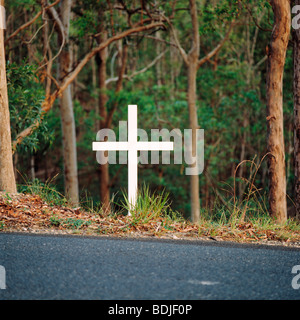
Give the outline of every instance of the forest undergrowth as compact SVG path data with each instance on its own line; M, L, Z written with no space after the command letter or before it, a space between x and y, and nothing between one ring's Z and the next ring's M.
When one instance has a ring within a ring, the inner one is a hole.
M82 200L79 207L74 208L61 193L57 191L50 181L42 184L38 179L18 187L19 193L11 194L4 192L0 192L0 232L18 232L64 234L145 238L149 237L184 240L230 241L242 243L273 244L300 246L300 223L290 218L284 224L280 224L275 221L268 214L266 201L252 184L242 201L236 197L227 198L219 196L212 208L202 208L200 221L196 224L184 218L182 214L172 209L172 205L167 192L151 192L149 186L143 186L137 198L136 206L130 209L125 191L123 194L124 202L118 204L111 200L112 213L104 213L102 207L87 196Z

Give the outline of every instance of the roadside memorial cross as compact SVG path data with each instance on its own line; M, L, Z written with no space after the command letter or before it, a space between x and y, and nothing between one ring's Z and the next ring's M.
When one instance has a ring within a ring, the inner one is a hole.
M138 151L167 151L174 150L173 142L166 142L164 141L160 142L138 141L137 111L137 105L128 105L128 141L111 142L107 141L103 142L93 142L93 151L128 151L128 196L129 208L128 215L131 215L130 211L135 207L137 197L138 187Z

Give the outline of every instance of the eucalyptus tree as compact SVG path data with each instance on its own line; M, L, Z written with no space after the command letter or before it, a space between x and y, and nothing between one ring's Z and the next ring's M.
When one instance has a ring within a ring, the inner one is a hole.
M61 0L60 12L54 8L60 1L57 0L51 4L43 0L41 10L29 21L19 27L8 37L9 41L26 30L28 27L37 22L40 17L43 19L44 24L37 31L34 37L38 36L38 31L48 24L48 20L53 24L57 31L58 36L59 50L55 57L53 57L51 47L54 43L46 42L49 51L44 52L44 61L47 54L48 56L46 65L42 60L40 63L45 69L42 73L42 78L46 80L46 92L44 100L41 104L41 116L35 119L23 130L17 134L13 142L13 148L15 149L41 125L44 117L52 108L57 99L61 99L61 111L63 136L65 187L67 195L73 204L78 204L78 187L75 127L70 85L75 81L80 73L91 60L101 52L104 51L112 44L131 35L148 31L159 28L165 28L164 24L159 17L149 15L149 19L143 19L143 13L147 11L145 4L132 12L126 6L121 8L128 12L130 23L122 26L117 31L111 23L109 36L97 43L93 42L91 46L83 54L82 59L73 65L71 57L71 44L69 37L69 28L71 9L71 0ZM53 60L59 56L59 65L60 63L58 80L55 76ZM105 123L109 125L113 114L116 109L115 104L107 114L108 117ZM119 75L116 88L116 92L120 91L122 84L122 77ZM96 32L89 37L95 39L99 38L99 33ZM136 12L137 17L134 22L130 21ZM45 12L51 17L51 19L45 19ZM91 5L95 5L96 1L89 1ZM124 74L124 66L120 72ZM98 21L96 16L94 21ZM78 14L82 15L81 10Z
M290 1L286 0L272 0L271 3L274 15L274 24L270 42L267 48L268 63L267 78L267 142L269 178L269 207L270 215L275 218L278 222L285 222L287 218L286 185L285 151L284 140L283 115L283 78L287 47L289 40L291 24L291 14Z
M61 116L63 153L65 194L69 201L76 207L79 203L79 194L78 179L77 158L76 133L74 114L72 92L70 83L61 94L60 101L60 110ZM59 81L62 82L65 77L71 72L73 67L72 54L72 46L69 35L70 33L70 27L72 0L62 0L60 4L60 13L59 15L54 7L50 8L49 13L55 22L58 32L59 45L62 49L59 58Z
M189 51L187 53L183 48L177 35L177 31L170 19L166 18L170 26L175 42L180 53L187 68L187 76L188 80L187 87L187 96L189 119L189 127L192 131L192 145L190 151L192 159L196 151L196 131L199 127L197 108L197 88L196 81L197 73L200 67L218 53L228 39L233 27L234 23L232 20L224 37L211 51L204 56L200 58L200 45L199 22L199 17L196 0L189 0L189 10L191 22L190 36L192 44ZM199 178L199 174L194 174L190 176L190 185L191 217L193 222L198 222L200 219L200 201ZM196 162L191 166L193 167L198 166Z
M300 0L293 0L293 13L298 15L294 19L293 24L293 28L292 32L293 36L293 52L294 74L293 82L294 104L294 152L295 174L294 190L296 209L296 216L299 221L300 219L300 26L298 23L298 19L300 8Z
M6 22L2 20L5 15L3 14L4 6L4 0L1 0L0 5L1 5L0 20L0 116L0 182L0 191L4 191L14 193L17 191L16 186L15 177L13 168L13 164L11 142L10 115L9 110L7 89L6 66L5 54L4 45L4 30Z

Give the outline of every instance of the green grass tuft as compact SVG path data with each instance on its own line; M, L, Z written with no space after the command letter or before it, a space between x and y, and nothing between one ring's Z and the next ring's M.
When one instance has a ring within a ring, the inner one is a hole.
M181 215L177 212L174 212L171 207L171 204L169 200L169 195L167 192L163 191L160 193L150 191L149 187L144 185L141 190L138 194L136 204L133 208L130 208L128 198L123 191L123 195L125 202L122 202L122 206L126 213L130 211L132 218L133 223L136 224L140 223L144 224L154 219L163 218L168 218L172 220L177 220L181 219Z
M33 194L38 196L45 201L50 205L55 206L67 206L70 204L69 203L65 196L58 191L56 189L53 183L53 181L56 177L53 178L49 180L48 180L44 183L37 179L35 179L32 181L25 180L25 184L21 185L18 185L18 188L19 192Z

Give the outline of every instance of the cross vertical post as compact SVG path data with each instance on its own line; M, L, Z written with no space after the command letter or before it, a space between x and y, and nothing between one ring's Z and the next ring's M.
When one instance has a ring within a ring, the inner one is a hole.
M129 210L128 215L131 215L130 210L132 210L136 204L138 185L138 165L137 161L138 157L137 142L137 105L128 105L128 142L129 146L128 155L128 198Z
M124 151L128 151L128 204L129 206L128 215L131 215L131 210L133 210L136 204L138 187L138 151L165 151L174 150L173 142L145 142L136 140L138 136L137 117L137 105L128 105L128 142L114 142L110 141L100 142L94 142L92 147L94 151L108 151L113 150Z

